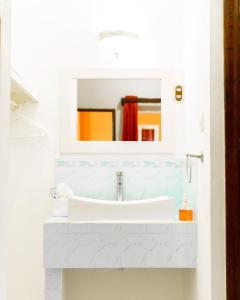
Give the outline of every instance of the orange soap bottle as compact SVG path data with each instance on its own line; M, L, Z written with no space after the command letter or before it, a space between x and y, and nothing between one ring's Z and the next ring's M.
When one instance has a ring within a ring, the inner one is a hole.
M179 221L193 221L193 210L191 209L189 209L188 200L187 196L185 194L183 201L182 207L179 211Z

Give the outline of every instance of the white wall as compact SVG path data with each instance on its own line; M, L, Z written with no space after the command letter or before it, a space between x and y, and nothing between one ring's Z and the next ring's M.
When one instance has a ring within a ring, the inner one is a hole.
M0 300L7 300L6 288L7 280L7 223L8 201L8 195L7 191L8 187L8 141L9 119L9 110L10 106L9 97L9 78L9 68L10 58L9 54L10 29L10 11L9 2L0 0L0 14L1 18L0 29L0 210L1 214L0 219Z
M8 253L9 257L8 286L8 299L29 299L43 300L44 274L43 270L42 247L42 241L43 221L48 218L51 210L51 202L49 198L49 188L53 186L54 178L54 160L58 152L58 108L56 88L56 78L57 74L49 70L39 68L37 74L34 78L36 82L41 81L41 88L39 91L39 96L42 101L40 105L29 106L25 107L24 113L43 123L48 128L48 135L46 138L17 140L12 140L10 144L9 160L10 184L9 196L10 200L9 217L9 248ZM48 73L48 81L44 79L47 71Z
M185 73L186 95L185 111L186 141L186 151L195 153L204 152L204 164L200 164L197 213L198 231L198 267L196 271L189 275L187 280L190 284L189 300L222 300L226 299L225 280L224 217L224 123L224 98L223 75L223 4L221 0L216 0L212 1L206 0L196 2L191 0L185 0Z
M183 54L182 39L183 20L182 15L183 7L179 0L162 1L156 0L114 1L102 0L85 1L73 0L64 1L28 0L12 0L12 63L15 68L39 93L39 105L27 106L24 112L42 123L48 128L48 138L33 140L12 141L10 152L10 180L12 184L10 191L11 204L10 215L10 234L11 238L9 252L11 258L9 276L9 300L21 299L28 300L43 300L44 275L42 265L42 224L51 213L51 204L48 194L48 189L53 185L54 169L54 158L59 155L59 131L58 70L62 67L87 68L92 67L96 68L103 67L153 68L175 69L181 84L182 80ZM118 60L114 60L112 53L106 53L100 44L98 38L98 32L103 29L119 28L136 31L142 36L137 49L128 49L127 53L123 51ZM178 104L177 113L182 116L183 106Z
M210 112L210 46L209 18L210 16L209 9L209 0L198 1L186 0L185 5L185 71L186 95L185 110L186 116L185 120L186 132L186 152L193 153L197 153L204 152L204 163L199 165L199 192L197 202L198 242L198 268L188 279L190 286L189 300L211 300L211 251L210 247L211 243L210 228L210 139L210 126L209 122ZM204 117L204 132L201 133L200 122L202 114Z
M182 3L176 0L161 1L157 0L134 0L130 1L106 0L81 1L73 0L64 1L28 0L20 1L13 0L13 62L18 64L18 68L24 69L26 74L40 65L57 68L62 66L71 67L125 67L172 68L181 75L183 63L183 44L182 35L183 19L182 14L183 10ZM138 33L140 37L136 47L129 49L126 43L127 49L122 51L118 60L114 59L113 54L105 52L105 47L100 43L98 34L101 30L117 28L131 30ZM28 57L28 59L21 60L16 57ZM134 50L133 54L129 50Z
M185 300L186 298L187 290L184 290L184 278L182 270L174 270L168 269L162 270L158 269L138 270L133 269L117 270L108 270L68 270L64 272L65 288L65 300L76 300L80 299L80 294L82 299L91 300L101 299L108 300L120 300L124 299L139 300Z
M54 158L59 155L58 70L63 67L86 68L92 67L97 68L105 67L154 68L174 69L178 76L178 83L185 81L186 95L185 104L176 106L176 114L184 119L184 106L186 110L187 144L186 150L197 152L203 150L206 159L201 171L204 189L200 194L198 211L199 233L199 270L186 273L186 285L189 289L189 300L210 300L213 293L211 287L211 231L210 216L211 212L210 201L210 96L210 46L209 19L210 13L209 0L198 1L186 0L185 16L182 0L138 0L130 1L96 0L88 1L70 0L66 1L26 0L12 0L13 11L12 50L13 65L39 92L40 105L26 107L25 113L42 122L47 128L49 132L47 139L12 141L10 152L10 179L11 183L10 196L11 200L10 213L10 241L9 254L11 258L9 285L9 300L21 299L28 300L43 300L42 235L42 224L51 212L51 204L47 191L53 185L54 167ZM119 28L138 32L142 38L136 47L123 48L117 61L99 42L98 35L99 30ZM203 111L205 115L205 134L200 133L199 118ZM183 145L183 134L178 135L177 145ZM183 68L186 62L185 78L183 78ZM172 277L173 283L178 275L173 273ZM213 0L216 5L220 5L220 0ZM184 27L187 31L183 42ZM183 133L185 126L180 127Z

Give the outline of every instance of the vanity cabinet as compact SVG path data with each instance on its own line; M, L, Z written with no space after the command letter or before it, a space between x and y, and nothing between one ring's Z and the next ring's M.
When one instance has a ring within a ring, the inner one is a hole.
M197 259L196 250L196 224L192 222L128 223L103 222L99 223L70 222L66 219L55 218L45 223L44 228L44 266L46 271L45 300L62 300L62 271L65 269L88 269L107 268L111 269L128 268L196 268Z

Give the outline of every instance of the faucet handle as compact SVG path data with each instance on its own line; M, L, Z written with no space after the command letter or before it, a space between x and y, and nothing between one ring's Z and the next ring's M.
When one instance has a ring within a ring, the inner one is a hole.
M55 200L57 197L57 190L56 186L53 187L49 189L49 190L51 198Z
M123 176L124 174L124 172L122 171L117 171L116 174L118 176Z

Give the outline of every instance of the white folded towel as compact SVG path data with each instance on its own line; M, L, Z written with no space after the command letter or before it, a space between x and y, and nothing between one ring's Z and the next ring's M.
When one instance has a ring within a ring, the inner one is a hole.
M51 189L50 192L54 202L53 207L53 216L56 217L63 217L68 216L68 199L72 197L73 197L73 193L71 189L65 184L63 183L58 183L57 186Z

